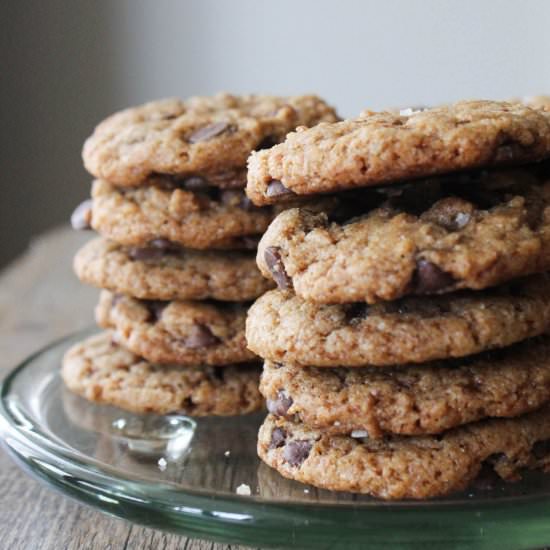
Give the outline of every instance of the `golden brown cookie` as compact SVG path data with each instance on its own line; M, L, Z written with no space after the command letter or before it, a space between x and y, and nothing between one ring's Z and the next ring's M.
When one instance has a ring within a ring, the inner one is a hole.
M65 383L70 390L93 402L112 405L137 413L149 413L164 414L177 412L194 416L244 414L260 409L264 403L258 390L259 366L248 364L220 368L209 366L161 366L150 363L114 343L109 333L105 332L93 336L74 346L67 352L63 360L62 375Z
M319 305L305 301L287 291L270 291L258 299L249 311L246 332L249 349L274 362L298 364L306 366L380 366L401 365L464 356L491 349L505 347L545 332L550 323L550 278L545 275L537 275L481 293L466 291L432 297L428 299L411 297L394 302L387 302L369 306L364 303L333 305Z
M272 97L268 96L218 94L212 97L193 97L186 100L170 99L155 101L116 113L99 124L84 146L83 157L86 168L95 176L122 186L138 185L150 175L158 174L205 177L214 184L224 187L245 186L244 168L250 151L270 146L283 140L288 132L301 125L310 126L322 121L334 121L338 119L333 109L317 96Z
M461 170L493 166L534 162L550 156L550 113L528 107L522 104L491 101L464 101L455 104L437 107L404 115L387 112L377 113L365 112L358 119L332 123L322 123L311 129L301 128L287 136L284 142L268 150L253 152L248 161L247 194L255 204L263 205L286 200L295 195L307 195L375 185Z
M101 238L97 238L88 242L77 254L74 261L74 268L81 281L94 286L146 300L197 300L212 299L224 301L245 301L255 299L274 285L262 276L256 266L252 252L227 251L199 251L172 247L169 243L159 240L153 241L153 245L144 248L123 246Z
M186 365L206 364L211 365L224 365L255 360L255 355L247 349L244 331L247 306L240 303L184 301L146 301L102 291L96 311L96 321L104 329L112 329L115 340L134 353L154 363Z
M478 474L483 466L492 467L501 478L512 481L520 479L522 470L538 468L548 470L550 463L550 407L512 419L495 419L482 421L451 430L439 436L395 437L381 440L333 435L269 415L259 431L258 452L261 459L285 477L326 489L370 494L385 499L424 499L443 495L464 489Z
M405 295L443 293L462 288L481 289L529 274L550 270L550 180L540 181L543 175L526 169L514 169L498 172L485 172L435 178L421 182L366 191L357 196L356 210L363 210L363 215L351 219L333 220L334 216L301 209L286 210L274 220L259 243L257 262L263 274L275 280L281 288L292 288L302 298L320 303L342 303L360 301L371 303L399 298Z
M274 363L266 360L259 389L266 399L268 409L272 414L332 434L359 435L377 438L390 434L412 435L435 434L460 425L490 417L513 417L535 410L550 401L550 338L538 337L511 347L459 359L435 362L412 367L376 368L318 368Z

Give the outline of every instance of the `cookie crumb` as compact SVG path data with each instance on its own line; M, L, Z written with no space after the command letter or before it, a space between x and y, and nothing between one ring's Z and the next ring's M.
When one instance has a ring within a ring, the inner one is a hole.
M242 484L238 486L236 490L236 494L243 496L249 496L251 495L251 491L250 487L246 484Z
M224 452L224 456L227 457L229 457L231 453L230 452L229 450L228 450Z

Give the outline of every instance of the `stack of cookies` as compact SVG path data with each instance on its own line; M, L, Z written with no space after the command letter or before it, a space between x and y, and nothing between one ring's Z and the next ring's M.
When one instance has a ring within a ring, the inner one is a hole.
M274 217L274 207L257 208L245 197L246 159L252 150L273 146L298 126L337 120L334 111L316 96L282 98L263 96L221 96L153 102L115 114L100 124L85 144L83 154L85 166L97 178L92 185L92 198L78 207L71 218L75 229L94 228L101 236L84 245L75 258L75 271L82 281L102 289L95 319L105 331L73 347L64 358L63 377L67 387L92 401L119 406L130 411L164 413L176 411L194 415L227 415L247 413L262 406L263 400L258 392L259 368L256 355L247 349L244 331L248 304L272 286L258 272L254 259L258 238Z
M252 153L249 163L247 194L255 204L263 206L301 196L329 193L352 194L361 215L346 219L295 207L279 214L260 241L257 262L262 272L279 286L258 299L249 312L246 333L250 349L266 359L260 387L271 412L260 429L258 451L262 460L286 477L327 489L365 493L388 499L433 497L463 489L487 468L507 480L517 479L523 469L550 467L550 338L544 335L550 323L550 241L550 113L518 104L484 101L470 101L423 111L398 114L365 112L358 119L298 129L273 149Z

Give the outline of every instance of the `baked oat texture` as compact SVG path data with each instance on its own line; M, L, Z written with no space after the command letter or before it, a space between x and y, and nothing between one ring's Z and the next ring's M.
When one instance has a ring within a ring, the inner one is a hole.
M389 302L368 306L363 303L332 305L319 305L305 301L287 291L269 291L255 302L249 311L245 332L250 350L275 362L324 367L331 366L379 366L402 365L463 356L503 347L545 333L550 319L550 279L544 273L481 293L467 291L437 296L430 299L411 297L395 302Z
M109 332L104 332L88 338L70 349L63 359L62 376L65 383L70 390L95 403L113 405L132 412L164 414L178 412L195 416L245 414L262 408L263 401L258 389L259 367L255 365L238 365L221 368L205 366L182 367L178 366L161 366L150 363L114 343Z
M101 328L113 330L113 336L116 341L134 353L154 363L186 365L206 364L211 365L224 365L255 360L256 356L248 350L245 338L245 321L247 308L245 304L233 303L186 301L144 301L122 295L116 295L108 291L102 291L96 311L96 321Z
M182 176L192 174L207 175L245 167L248 155L252 150L282 141L288 132L299 126L310 126L322 121L331 122L338 120L335 111L319 98L312 95L281 97L254 95L236 96L225 93L210 97L192 97L187 100L169 99L151 102L113 114L97 126L84 145L83 156L85 167L95 176L123 186L139 184L149 176L156 173Z
M94 286L142 299L157 300L197 300L212 299L226 301L245 301L255 299L274 285L262 276L256 266L252 252L223 251L169 250L152 247L143 248L125 247L114 242L96 237L81 248L74 259L74 268L81 281Z
M424 499L443 495L464 489L478 474L484 465L491 466L501 478L511 481L520 479L522 470L540 468L547 471L550 463L548 440L550 436L550 408L546 408L517 418L485 420L446 432L440 436L396 437L381 440L333 435L269 415L260 428L258 446L258 453L261 459L285 477L330 490L363 493L386 499Z
M374 185L473 168L524 163L537 161L550 156L550 113L521 104L480 100L461 102L404 115L387 112L376 113L366 110L358 119L332 123L322 123L311 129L301 128L289 134L284 142L269 149L252 153L248 161L247 194L255 204L262 205L284 200L293 194L306 195Z
M274 220L260 241L257 257L258 266L265 276L273 278L284 288L292 287L299 296L318 303L343 303L357 301L375 302L397 299L405 295L440 293L463 288L482 289L529 274L550 270L550 180L541 181L542 175L523 169L433 179L396 188L390 196L375 190L364 192L358 199L358 204L364 204L364 215L345 221L331 221L325 213L314 213L303 208L284 211Z
M504 349L470 357L424 364L420 366L382 369L376 368L318 368L265 362L259 389L266 399L268 409L272 414L332 434L363 434L375 439L390 434L413 435L436 434L457 426L489 417L514 417L537 409L550 401L550 338L540 337Z

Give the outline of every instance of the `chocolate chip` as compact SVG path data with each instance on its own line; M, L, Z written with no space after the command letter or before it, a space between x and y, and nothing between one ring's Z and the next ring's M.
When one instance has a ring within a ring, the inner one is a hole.
M286 431L284 429L277 427L272 431L270 444L268 448L273 449L278 448L284 445L287 435Z
M458 231L467 225L470 220L474 210L474 205L466 200L456 197L446 197L435 204L426 212L421 216L421 220L430 221L439 225L450 231Z
M275 136L267 135L269 136L264 137L260 143L256 146L255 150L257 151L270 148L279 143L279 140Z
M133 247L128 250L128 255L132 260L137 261L159 260L167 255L167 251L160 248L149 247L141 248Z
M285 460L292 466L299 466L306 460L309 455L313 445L312 441L306 440L294 440L287 444L284 449L283 455Z
M79 204L73 212L70 219L73 229L78 230L87 230L91 229L92 209L93 202L92 199L88 199Z
M277 393L277 396L275 400L267 399L266 404L268 411L273 414L277 416L284 417L293 403L293 399L289 396L288 396L284 390L282 390Z
M423 259L418 260L415 273L413 277L413 282L414 292L418 294L425 294L437 292L453 285L454 281L453 277L431 262Z
M209 327L202 324L195 324L191 329L189 336L184 341L185 347L192 349L212 346L218 344L221 340L213 334Z
M193 144L209 140L213 138L218 136L232 127L228 122L217 122L201 128L195 131L189 136L188 135L187 141Z
M280 255L280 247L270 246L265 249L264 255L264 259L271 273L274 280L280 289L287 289L291 288L292 282L290 278L287 274Z
M353 303L348 305L345 310L346 321L349 323L354 321L358 321L364 319L368 316L369 312L369 304L362 302L357 303Z
M284 196L295 195L293 191L285 187L281 181L277 180L272 180L268 185L266 191L266 197L280 197Z
M163 310L168 306L168 302L164 301L150 300L144 300L143 302L147 309L149 313L149 318L148 316L147 322L152 323L156 323L161 317Z

